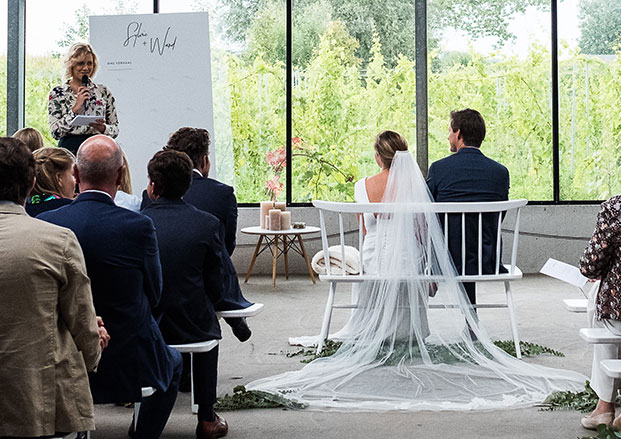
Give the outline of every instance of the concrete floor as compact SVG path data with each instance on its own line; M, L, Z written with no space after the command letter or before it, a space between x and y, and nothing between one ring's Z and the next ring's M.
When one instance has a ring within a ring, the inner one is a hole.
M478 412L351 413L294 411L279 409L250 410L219 413L229 422L229 438L434 438L559 438L572 439L594 435L580 426L581 413L574 411L544 411L533 407L524 409ZM218 394L232 393L232 388L258 378L303 367L298 358L287 358L283 353L299 349L286 344L288 336L313 335L319 331L329 285L319 282L314 286L308 277L295 276L287 280L280 276L274 291L269 277L253 276L243 288L249 300L265 303L264 313L248 321L254 333L248 343L239 343L224 323L220 351ZM541 275L530 275L514 284L514 297L521 339L562 351L567 357L540 356L523 360L539 364L576 370L588 376L590 372L592 349L578 337L578 329L587 325L585 314L573 314L566 311L561 301L566 298L581 298L580 292L572 286ZM132 410L114 406L96 406L97 431L92 434L93 439L124 438L131 419ZM175 407L162 438L194 438L196 419L190 412L190 394L180 393ZM511 339L507 310L480 310L480 317L493 339ZM502 284L485 284L479 291L480 302L503 300ZM332 328L338 328L347 320L348 310L335 310ZM347 287L343 286L337 293L337 301L349 299Z

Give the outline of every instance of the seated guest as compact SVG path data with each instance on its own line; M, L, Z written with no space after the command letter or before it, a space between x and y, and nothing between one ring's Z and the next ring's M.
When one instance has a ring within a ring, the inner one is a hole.
M592 327L604 327L614 334L621 335L621 303L618 292L621 287L621 195L614 197L603 203L597 217L595 231L580 261L580 267L582 274L590 279L601 279L595 302L595 316ZM599 398L596 408L590 415L583 418L581 423L585 428L595 430L598 424L613 425L617 430L621 430L621 416L614 418L615 412L615 402L621 382L604 374L600 366L600 361L607 359L619 359L619 346L615 344L595 344L594 350L590 385Z
M148 165L149 184L146 191L153 203L141 213L151 218L155 226L163 275L163 285L162 298L157 309L160 329L167 344L183 344L222 338L220 328L213 304L221 300L221 264L223 248L219 236L219 222L214 216L190 206L181 199L190 185L192 177L192 163L186 154L171 150L157 152ZM226 421L214 413L213 406L216 401L218 346L210 351L193 355L194 401L199 406L196 433L197 439L209 439L226 435L228 428Z
M76 183L74 173L75 156L69 151L63 148L49 147L36 150L33 154L35 161L35 185L26 202L26 210L29 215L34 217L45 211L52 210L70 203L73 201Z
M43 139L39 131L34 128L26 127L15 132L12 137L20 140L25 143L28 148L33 152L36 150L44 147Z
M211 214L220 220L220 234L227 251L223 255L223 298L216 306L216 311L241 309L249 307L253 304L245 299L240 288L235 268L230 258L234 250L237 225L237 204L233 188L218 181L207 177L210 168L209 155L210 136L206 129L184 127L173 133L164 149L184 152L189 156L193 163L192 183L183 198L185 202L201 210ZM243 342L250 338L251 332L245 319L226 319L236 337ZM147 195L143 193L142 209L150 204Z
M94 371L108 339L105 329L98 327L83 255L74 233L69 230L29 217L24 210L25 199L34 182L34 160L28 147L18 139L0 137L0 241L2 245L0 258L0 437L38 437L57 433L94 430L94 411L86 371Z
M116 205L136 212L140 211L141 200L139 196L133 195L131 179L128 160L124 152L123 153L123 158L124 172L116 194L114 200Z
M123 174L122 152L113 139L104 135L96 135L87 139L79 148L77 156L76 177L81 193L72 204L41 214L40 219L74 230L82 248L91 283L95 309L104 320L111 337L110 345L103 354L96 374L89 376L94 403L142 402L136 428L129 427L136 439L158 438L165 426L176 399L182 367L181 355L166 345L151 311L157 307L161 297L162 277L154 226L149 218L115 205L113 199ZM153 395L141 400L141 387L152 387L157 390Z

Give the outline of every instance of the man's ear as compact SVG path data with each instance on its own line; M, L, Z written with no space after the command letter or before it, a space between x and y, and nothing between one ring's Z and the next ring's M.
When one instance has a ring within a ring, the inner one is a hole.
M204 160L205 158L205 173L204 171L205 177L208 177L209 172L210 168L210 161L208 155L205 155Z
M116 184L116 187L120 186L122 180L125 167L125 165L123 165L118 169L117 174L117 176L115 184Z
M462 139L461 133L460 129L457 130L453 132L457 135L457 138L458 140Z
M74 172L74 176L76 181L76 184L79 184L81 182L80 179L79 173L77 165L74 164L73 168Z

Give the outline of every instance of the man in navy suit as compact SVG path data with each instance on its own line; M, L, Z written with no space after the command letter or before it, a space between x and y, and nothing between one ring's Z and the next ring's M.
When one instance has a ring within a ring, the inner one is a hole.
M436 202L470 202L503 201L508 200L509 186L509 173L506 167L484 155L480 150L486 132L484 120L478 111L471 109L451 112L448 138L452 155L433 163L429 169L427 183L432 196ZM495 254L498 217L492 214L483 216L482 274L495 274L496 259ZM466 243L465 274L478 274L477 256L478 252L478 215L468 215L466 219ZM449 250L458 273L462 273L461 234L461 215L450 215L449 220ZM476 290L475 283L464 283L464 287L472 304L476 306ZM499 272L507 272L501 263Z
M94 403L115 403L141 400L141 387L154 387L157 391L151 396L143 399L137 423L129 428L135 439L158 438L166 424L176 399L182 368L181 354L167 346L151 312L157 307L161 297L162 279L156 236L152 221L143 215L115 206L113 199L123 173L122 153L115 141L108 136L98 135L85 140L78 152L75 173L81 192L72 204L41 214L40 219L71 229L76 235L84 253L88 275L91 281L95 309L105 322L111 338L108 348L103 352L97 372L89 377Z
M219 302L222 292L221 265L223 249L219 233L220 222L211 214L199 210L181 200L191 183L193 165L188 156L180 152L170 150L157 152L148 164L149 183L146 190L153 204L143 210L143 214L152 219L156 230L163 276L162 298L157 309L160 329L167 344L184 344L222 338L220 328L213 304ZM195 402L199 405L196 433L198 439L211 439L226 435L228 428L226 421L214 412L213 407L216 401L218 350L217 346L210 351L193 355Z
M182 127L171 135L165 149L178 151L186 153L193 163L192 183L183 198L185 202L216 217L220 222L220 236L225 245L227 251L223 252L222 271L223 288L222 300L215 305L217 311L241 309L249 307L253 304L245 299L240 288L236 271L230 258L234 250L237 225L237 204L233 188L216 180L207 177L210 168L209 155L210 136L207 130L199 128ZM251 332L245 319L226 319L236 337L243 342L250 338ZM148 207L151 203L144 191L141 209Z

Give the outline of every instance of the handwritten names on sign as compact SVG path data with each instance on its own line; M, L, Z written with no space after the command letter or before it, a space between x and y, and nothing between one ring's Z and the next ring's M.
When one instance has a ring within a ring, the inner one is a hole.
M164 32L160 34L150 34L144 26L142 22L132 21L127 25L126 32L126 37L123 43L123 47L140 48L142 47L146 49L151 53L160 55L161 56L170 51L174 51L177 43L177 37L172 31L172 27L168 26Z

